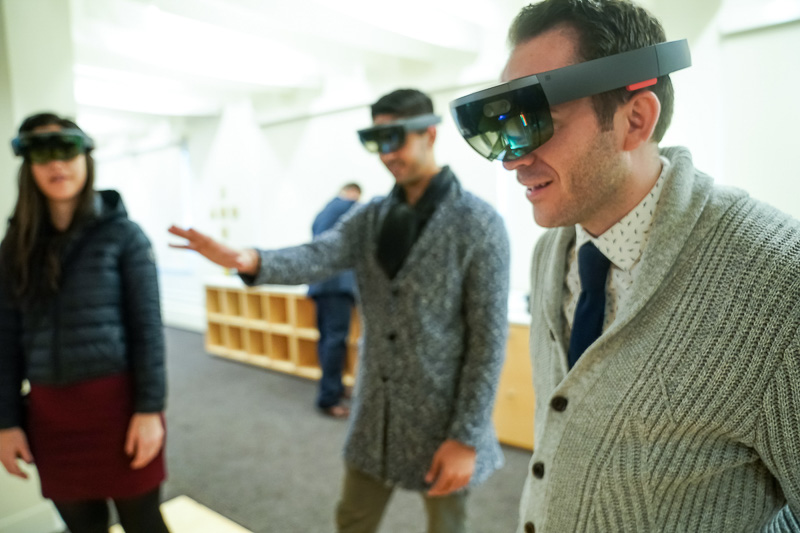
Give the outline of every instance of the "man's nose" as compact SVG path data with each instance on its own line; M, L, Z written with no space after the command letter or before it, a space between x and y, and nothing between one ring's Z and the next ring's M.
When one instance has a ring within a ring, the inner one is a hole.
M535 150L517 159L509 161L503 161L503 167L507 170L518 170L519 168L531 165L535 162L536 157Z

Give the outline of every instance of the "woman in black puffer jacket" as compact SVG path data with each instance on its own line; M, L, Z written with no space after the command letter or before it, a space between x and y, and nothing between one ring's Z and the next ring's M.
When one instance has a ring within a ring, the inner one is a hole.
M15 154L24 157L19 173L19 197L0 250L0 461L10 474L27 478L17 461L36 462L44 497L51 498L72 533L107 532L109 517L107 499L113 499L125 532L159 533L168 531L159 510L160 487L165 477L163 450L165 389L164 345L155 262L149 241L139 227L128 219L120 197L115 191L93 191L92 141L75 123L47 112L26 118L12 144ZM31 385L27 396L21 392L26 381Z

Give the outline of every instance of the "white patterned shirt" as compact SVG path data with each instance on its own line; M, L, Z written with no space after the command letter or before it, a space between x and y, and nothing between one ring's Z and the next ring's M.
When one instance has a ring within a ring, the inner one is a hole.
M603 332L611 325L616 317L618 309L624 308L639 270L641 255L648 241L656 207L670 164L669 160L661 156L662 170L653 188L637 206L618 222L598 237L592 237L580 224L576 224L576 239L568 254L568 262L564 288L563 309L566 318L565 325L565 337L568 346L575 312L581 289L577 257L577 250L585 243L591 241L611 262L606 288L606 303Z

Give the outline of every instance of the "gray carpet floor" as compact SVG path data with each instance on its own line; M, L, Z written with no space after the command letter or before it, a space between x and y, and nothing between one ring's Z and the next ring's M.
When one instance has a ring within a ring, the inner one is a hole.
M322 417L314 408L315 382L257 368L209 355L204 351L202 334L167 328L167 345L169 381L167 460L169 477L164 489L164 500L184 494L257 533L330 533L335 530L333 518L343 472L342 451L347 422ZM471 493L469 516L471 533L512 533L516 527L517 507L530 455L528 451L505 447L506 466ZM381 525L381 533L423 533L425 529L424 508L418 493L397 490Z

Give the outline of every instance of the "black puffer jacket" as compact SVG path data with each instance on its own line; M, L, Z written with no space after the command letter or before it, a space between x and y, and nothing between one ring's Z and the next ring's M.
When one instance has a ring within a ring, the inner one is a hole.
M160 310L157 274L150 242L137 224L128 219L121 197L116 191L98 191L95 201L96 216L83 226L63 248L61 289L54 298L36 311L23 310L12 301L7 280L0 275L0 429L21 425L21 382L26 379L35 384L61 385L131 371L135 385L135 408L137 412L158 412L164 410L165 394L164 338Z

